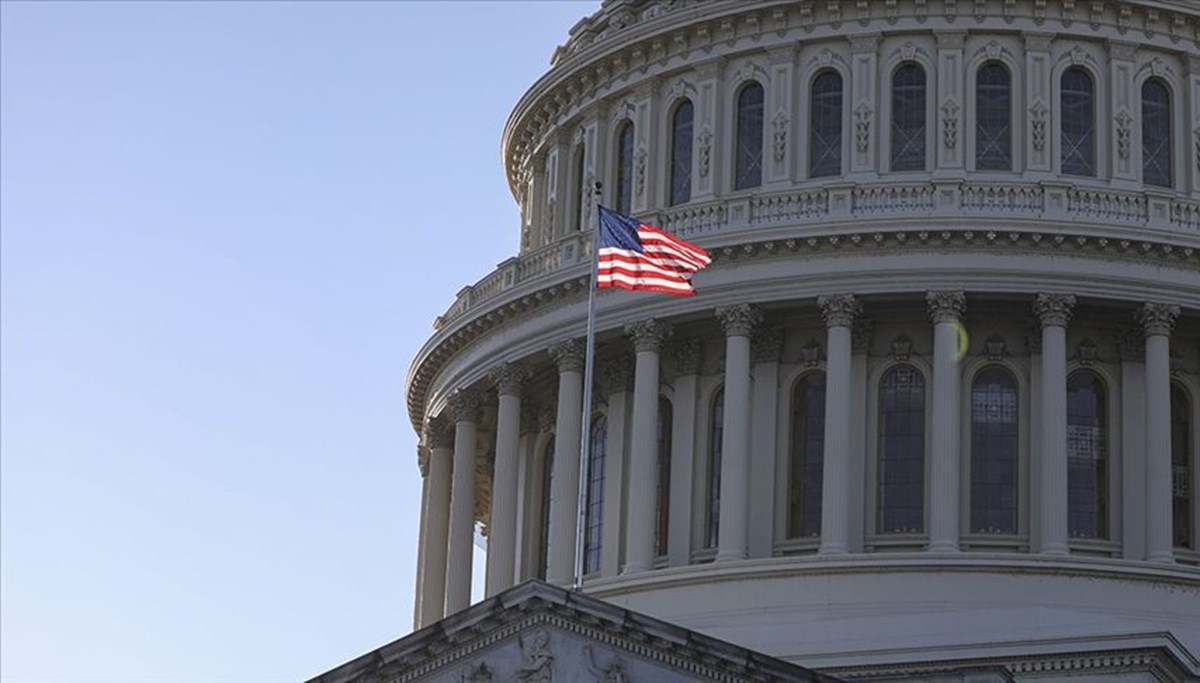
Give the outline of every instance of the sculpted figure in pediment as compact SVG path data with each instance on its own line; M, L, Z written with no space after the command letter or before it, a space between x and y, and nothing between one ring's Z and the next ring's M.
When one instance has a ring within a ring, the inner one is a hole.
M524 661L516 671L513 679L515 683L550 683L554 680L553 671L553 655L549 647L549 635L545 630L539 629L533 633L528 644L521 635L518 638Z

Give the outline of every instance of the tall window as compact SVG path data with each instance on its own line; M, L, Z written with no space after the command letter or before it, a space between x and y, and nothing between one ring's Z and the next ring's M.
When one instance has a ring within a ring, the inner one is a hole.
M878 448L877 530L881 533L921 533L924 529L925 388L923 375L912 365L896 365L881 378Z
M906 63L895 69L892 82L891 171L925 170L926 164L926 74L918 64Z
M600 568L601 549L602 539L606 449L607 451L607 421L605 416L600 416L593 421L591 428L587 473L587 488L584 551L584 573L597 572Z
M1009 370L1000 366L989 366L976 374L971 391L971 430L970 528L973 533L1017 534L1018 420L1018 389L1016 379Z
M977 72L976 85L976 170L1012 170L1011 81L1009 70L997 61L983 65Z
M1105 386L1099 376L1089 370L1077 370L1069 375L1067 382L1068 534L1074 538L1108 538L1108 469L1107 446L1107 406Z
M1073 66L1065 71L1061 79L1061 147L1062 173L1083 176L1095 176L1095 129L1093 80L1086 70Z
M584 200L587 192L585 177L585 148L582 144L575 147L573 162L574 183L576 187L573 222L573 228L578 231L582 229Z
M543 452L541 476L542 493L541 498L537 570L537 577L545 580L548 570L548 556L550 515L555 437L551 436L548 441Z
M1172 187L1171 157L1172 141L1170 94L1166 85L1160 78L1150 78L1142 85L1142 130L1143 182L1148 185Z
M763 151L764 90L757 82L751 82L742 88L737 99L735 166L734 190L761 186Z
M627 214L631 213L631 207L633 183L633 163L634 129L633 123L627 120L621 124L617 137L617 147L616 151L617 165L616 210L620 213Z
M723 401L724 395L723 389L718 391L713 400L710 418L709 450L706 501L705 539L704 548L716 548L718 539L720 495L721 465L723 429Z
M788 538L819 536L821 528L822 486L824 438L825 390L825 372L814 372L806 375L797 382L792 397L792 421L789 476L789 497Z
M665 398L660 397L658 407L657 444L657 480L655 541L656 555L663 556L668 553L668 536L672 437L673 421L673 410L671 402Z
M1195 494L1193 490L1191 401L1182 387L1172 383L1170 396L1171 410L1172 495L1173 525L1173 538L1175 547L1195 549L1192 525L1192 518L1195 501Z
M809 155L809 174L811 178L839 175L841 171L842 129L842 78L836 71L824 71L813 80L810 107L811 114Z
M676 107L672 116L670 202L671 206L688 202L691 196L693 125L694 110L691 100L684 99Z

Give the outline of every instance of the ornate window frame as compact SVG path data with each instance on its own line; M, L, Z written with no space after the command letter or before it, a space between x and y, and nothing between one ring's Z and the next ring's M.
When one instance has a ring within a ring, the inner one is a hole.
M1108 528L1108 538L1074 538L1070 536L1068 517L1068 549L1073 553L1106 557L1120 557L1122 553L1124 504L1123 491L1124 470L1122 453L1123 435L1122 393L1125 388L1121 385L1119 368L1110 367L1107 363L1083 363L1076 359L1069 359L1066 365L1064 383L1076 370L1090 370L1100 378L1105 387L1107 404L1106 416L1108 433L1106 439L1108 466L1108 517L1106 521ZM1068 350L1079 342L1072 335L1068 335ZM1068 491L1063 491L1064 496L1068 496Z
M1111 136L1110 117L1110 86L1099 65L1108 64L1108 58L1089 42L1066 41L1055 54L1049 76L1050 80L1049 86L1050 96L1047 127L1051 142L1050 170L1052 174L1068 181L1106 181L1111 178L1113 165L1110 156L1110 145L1101 144ZM1093 90L1093 115L1095 155L1095 175L1083 176L1062 173L1062 77L1066 70L1075 67L1084 69L1092 80Z
M1020 174L1027 170L1027 162L1025 158L1026 138L1030 134L1028 116L1022 113L1026 111L1027 85L1024 78L1024 65L1018 62L1014 54L1019 57L1023 52L1023 47L1005 43L997 55L988 54L985 49L965 63L964 72L967 81L964 90L964 165L967 173L994 174ZM1011 168L1007 170L979 170L976 166L976 152L978 143L976 129L978 115L977 104L977 80L979 69L990 63L1000 63L1008 69L1010 86ZM986 39L991 42L992 36L983 36L980 40Z

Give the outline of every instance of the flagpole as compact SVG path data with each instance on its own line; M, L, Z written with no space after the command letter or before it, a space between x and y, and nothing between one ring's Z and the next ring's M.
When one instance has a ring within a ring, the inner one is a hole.
M589 219L592 227L592 258L589 287L586 333L586 345L579 458L579 483L577 503L578 514L576 527L573 590L582 589L584 568L587 492L589 481L588 464L588 449L590 438L590 421L594 367L594 332L599 253L599 232L598 209L603 184L595 181L592 191L593 195Z

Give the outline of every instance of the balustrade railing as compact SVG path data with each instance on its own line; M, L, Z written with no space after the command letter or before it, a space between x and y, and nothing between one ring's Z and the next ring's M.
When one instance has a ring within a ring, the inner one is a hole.
M923 182L919 183L833 186L729 198L669 208L647 217L667 231L696 241L717 233L739 233L759 227L790 223L845 223L891 216L899 218L921 216L991 216L1128 226L1200 236L1200 201L1154 192L1138 192L1074 186L1068 183ZM462 289L449 309L434 322L436 330L475 307L516 286L538 279L583 262L590 256L591 234L575 233L506 261L474 285Z

